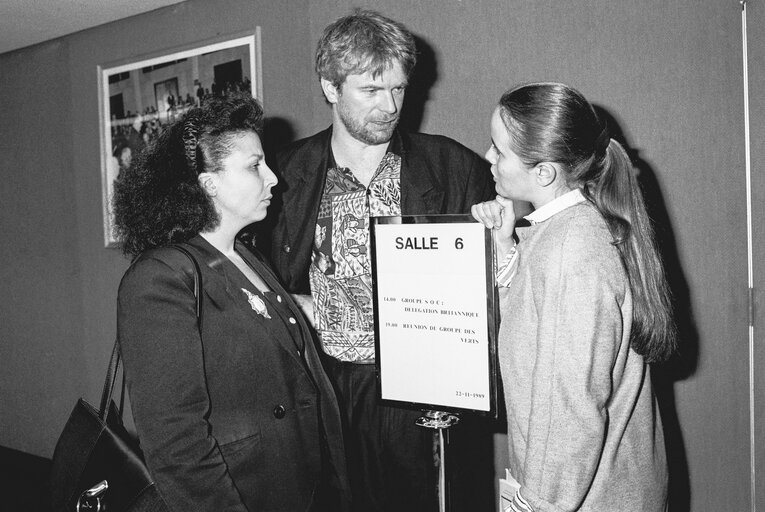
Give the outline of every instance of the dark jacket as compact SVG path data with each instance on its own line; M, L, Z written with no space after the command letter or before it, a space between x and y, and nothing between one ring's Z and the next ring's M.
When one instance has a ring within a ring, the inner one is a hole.
M336 486L344 487L347 480L338 405L304 320L293 301L260 259L237 243L237 251L289 307L303 334L304 358L298 352L298 346L274 311L269 319L255 312L242 288L256 291L235 265L199 235L185 245L200 264L202 283L202 325L201 336L197 324L191 262L179 251L168 247L146 251L127 271L120 285L118 303L118 331L135 422L147 464L167 504L176 511L308 511L320 480L322 435L326 435L331 471Z
M496 197L494 183L487 162L472 151L453 140L443 136L395 131L390 149L402 157L401 180L401 207L403 215L448 214L469 213L471 205ZM274 268L281 277L287 289L293 293L310 293L308 275L316 221L327 174L332 131L331 127L313 136L297 141L280 152L275 161L274 170L281 182L277 190L280 195L278 218L271 234L270 252Z

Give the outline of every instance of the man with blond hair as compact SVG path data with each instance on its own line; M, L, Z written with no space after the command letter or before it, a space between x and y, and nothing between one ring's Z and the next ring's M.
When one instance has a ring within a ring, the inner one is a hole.
M283 182L282 206L271 239L271 259L290 292L303 296L301 301L319 336L341 404L345 408L346 446L353 497L353 510L376 511L425 511L437 509L437 490L432 431L415 426L419 412L378 404L375 368L375 347L371 267L369 249L370 218L378 216L459 213L468 213L472 204L494 197L494 186L487 162L449 137L404 132L397 128L407 84L417 59L413 36L403 25L372 11L357 10L327 26L316 48L316 69L325 98L332 110L332 125L324 131L290 145L276 156L275 171Z

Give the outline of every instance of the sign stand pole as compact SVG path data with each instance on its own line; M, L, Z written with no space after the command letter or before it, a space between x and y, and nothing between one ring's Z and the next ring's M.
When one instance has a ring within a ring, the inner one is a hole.
M439 458L439 480L438 484L439 496L439 512L449 512L447 496L448 496L448 483L446 477L445 448L448 443L448 428L459 423L459 417L453 414L442 411L427 410L423 411L423 415L416 421L416 425L426 428L434 429L438 431Z

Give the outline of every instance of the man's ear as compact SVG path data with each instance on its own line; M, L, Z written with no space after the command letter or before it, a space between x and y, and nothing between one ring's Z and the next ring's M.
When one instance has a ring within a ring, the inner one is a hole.
M537 183L542 187L547 187L555 183L559 176L559 170L556 164L552 162L541 162L535 166L534 171Z
M215 197L217 194L217 188L216 184L215 177L212 173L204 172L198 176L198 182L205 192L209 197Z
M325 97L330 104L334 104L337 103L340 92L340 88L335 86L332 82L324 78L321 78L320 81L323 93L324 93Z

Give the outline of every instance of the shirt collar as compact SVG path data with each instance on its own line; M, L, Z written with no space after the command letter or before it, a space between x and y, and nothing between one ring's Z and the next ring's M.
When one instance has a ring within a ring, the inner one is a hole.
M532 224L543 222L565 209L585 201L587 201L580 189L576 188L558 197L537 209L530 214L524 217Z

